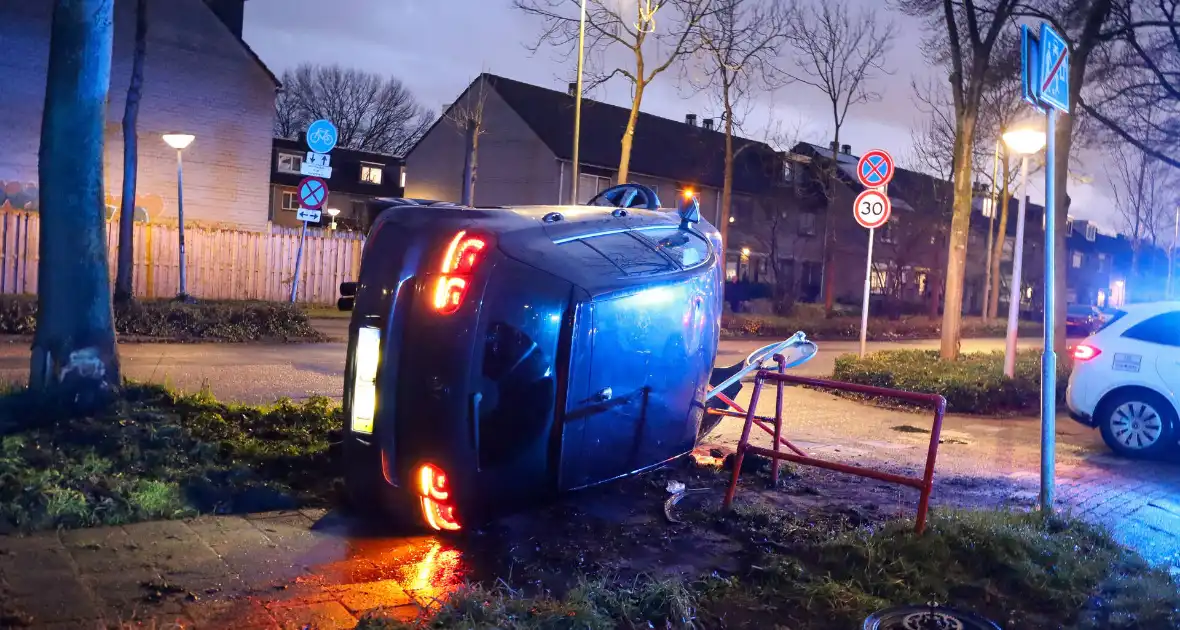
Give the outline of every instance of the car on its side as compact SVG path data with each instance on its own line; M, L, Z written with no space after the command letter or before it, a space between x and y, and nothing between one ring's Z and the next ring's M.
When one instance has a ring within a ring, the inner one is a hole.
M1180 448L1180 331L1180 302L1159 302L1122 306L1098 330L1073 349L1073 368L1066 395L1071 417L1084 425L1099 429L1104 440L1112 450L1122 455L1140 458L1155 458L1175 455Z

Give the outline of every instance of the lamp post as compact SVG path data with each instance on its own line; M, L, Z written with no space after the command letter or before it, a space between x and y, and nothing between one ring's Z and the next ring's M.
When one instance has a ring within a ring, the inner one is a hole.
M1005 350L1004 373L1009 378L1014 377L1015 369L1017 336L1021 290L1022 261L1027 201L1028 162L1029 156L1038 152L1044 147L1048 138L1044 131L1034 128L1019 128L1003 134L1003 140L1008 148L1021 156L1021 172L1020 197L1017 221L1017 231L1013 255L1013 268L1010 286L1010 299Z
M578 186L580 174L580 164L579 160L581 111L583 87L584 47L586 16L586 0L581 0L580 7L579 35L578 40L577 83L576 87L572 161L572 171L570 205L576 205L578 201Z
M1180 237L1180 204L1176 209L1174 221L1174 233L1172 246L1169 250L1166 295L1168 299L1173 298L1174 294L1173 282L1175 263L1175 255Z
M340 212L340 210L335 208L328 208L327 212L331 218L330 229L335 231L337 228L336 218Z
M183 202L183 168L182 151L192 143L195 138L192 134L174 133L163 134L163 140L171 147L177 150L177 173L179 256L179 290L177 298L182 301L188 301L186 278Z

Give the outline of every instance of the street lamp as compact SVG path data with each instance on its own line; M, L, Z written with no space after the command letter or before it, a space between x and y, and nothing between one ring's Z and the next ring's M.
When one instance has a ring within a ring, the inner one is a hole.
M331 222L330 227L331 230L336 230L337 228L336 218L339 213L339 209L333 208L328 208L327 212L331 218Z
M1010 285L1010 299L1005 352L1004 373L1009 378L1013 378L1015 373L1017 332L1021 297L1020 293L1025 222L1027 203L1027 189L1029 156L1038 152L1046 145L1047 137L1045 131L1030 126L1017 128L1003 134L1003 140L1009 149L1021 156L1021 177L1017 229L1013 257L1012 279Z
M183 203L183 168L182 153L195 139L195 135L179 133L169 133L163 135L163 140L171 147L177 150L178 202L179 266L179 286L178 299L185 301L189 300L187 292L185 262L185 249Z

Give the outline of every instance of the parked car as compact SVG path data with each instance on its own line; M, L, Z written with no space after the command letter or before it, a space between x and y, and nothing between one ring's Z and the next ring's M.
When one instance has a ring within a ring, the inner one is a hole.
M1104 313L1095 306L1078 304L1072 304L1067 306L1066 319L1067 331L1088 335L1100 328L1106 319Z
M698 437L720 333L723 267L718 257L720 234L701 218L695 199L684 203L679 211L663 211L654 190L634 184L604 190L587 206L477 208L417 200L385 200L364 248L358 282L341 285L340 309L351 310L344 402L347 424L343 446L346 484L353 505L378 509L385 517L410 518L438 530L459 530L542 499L649 469L692 451Z
M1122 455L1146 458L1175 453L1178 446L1178 411L1180 407L1180 301L1123 306L1095 333L1076 346L1073 352L1074 365L1067 391L1067 400L1071 417L1087 426L1098 428L1111 449Z

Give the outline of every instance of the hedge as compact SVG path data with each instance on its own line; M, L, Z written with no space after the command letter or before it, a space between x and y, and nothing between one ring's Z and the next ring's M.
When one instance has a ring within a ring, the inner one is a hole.
M722 317L722 329L728 336L768 336L785 338L800 330L806 332L811 339L819 341L859 340L860 316L836 316L829 318L809 313L787 317L771 315L727 314ZM922 315L894 320L883 318L870 318L867 333L868 340L881 341L936 339L941 336L941 318L933 319ZM1002 318L986 322L981 317L963 318L962 336L966 338L1003 338L1006 332L1006 320ZM1021 321L1019 331L1021 336L1040 336L1042 328L1038 323Z
M115 327L118 334L140 340L195 342L324 341L325 337L313 328L307 315L296 306L287 303L252 301L202 301L192 304L169 300L146 300L115 306ZM36 330L37 301L35 296L0 296L0 335L32 335Z
M871 353L863 359L855 355L844 355L837 358L833 378L838 381L943 395L947 399L948 412L985 415L1005 415L1037 412L1039 408L1040 394L1040 350L1030 350L1018 352L1015 378L1009 379L1003 375L1003 352L963 354L958 360L945 362L940 360L938 351L900 350ZM1072 365L1068 357L1058 357L1057 403L1062 405Z

